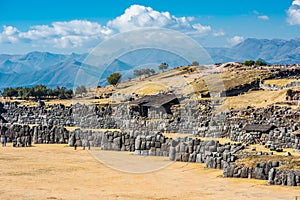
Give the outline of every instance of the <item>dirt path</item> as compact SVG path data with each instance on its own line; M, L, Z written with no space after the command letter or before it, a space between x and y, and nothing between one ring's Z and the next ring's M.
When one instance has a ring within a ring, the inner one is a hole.
M244 179L225 179L220 177L222 171L218 170L206 169L202 165L193 163L181 163L177 162L168 165L162 169L148 173L135 174L122 172L108 167L97 160L97 152L92 155L87 151L79 149L75 152L73 148L66 147L62 145L37 145L36 147L26 148L11 148L13 147L0 148L0 199L223 199L289 199L294 200L296 195L300 196L300 188L294 187L267 186L264 181L260 181ZM136 162L144 161L149 162L167 162L165 158L157 158L135 156ZM128 156L130 160L133 155L121 153L120 155Z

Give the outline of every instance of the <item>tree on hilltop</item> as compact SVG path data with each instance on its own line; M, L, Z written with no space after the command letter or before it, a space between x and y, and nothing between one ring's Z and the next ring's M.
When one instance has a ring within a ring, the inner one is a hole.
M140 70L138 69L134 70L133 73L135 77L139 77L143 75L148 76L155 74L155 70L150 68L146 68L144 69L140 69Z
M244 63L245 66L251 66L255 65L255 61L251 60L245 60Z
M163 71L167 69L169 66L166 62L161 63L159 66L158 65L159 70Z
M58 87L54 89L47 88L45 85L37 85L31 88L27 87L5 88L2 93L3 98L4 97L10 97L8 98L14 97L23 99L27 99L31 98L40 99L44 98L55 97L63 99L67 99L72 98L73 92L71 89L67 89L66 87Z
M260 60L253 61L255 60L245 60L244 63L245 66L267 66L268 65L265 61L258 59Z
M31 92L33 96L34 96L38 99L40 99L42 97L47 95L47 87L44 85L36 85L38 86L34 86L32 89L32 92Z
M267 66L268 65L265 61L259 60L258 59L255 63L256 66Z
M82 85L83 86L77 86L75 90L75 94L80 94L81 95L85 93L87 93L87 91L86 87Z
M192 64L192 66L199 66L199 62L195 61L193 61Z
M137 77L138 77L142 75L142 71L137 69L133 71L134 76Z
M110 74L107 78L108 83L111 85L112 85L116 86L121 79L121 74L118 72Z

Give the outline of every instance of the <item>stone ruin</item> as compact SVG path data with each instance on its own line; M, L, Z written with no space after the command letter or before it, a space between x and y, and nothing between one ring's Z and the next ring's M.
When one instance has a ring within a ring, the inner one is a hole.
M296 134L300 127L300 110L293 110L289 107L270 106L265 108L256 108L249 107L244 109L234 110L230 110L226 112L215 113L214 105L207 101L193 100L188 100L179 105L173 106L171 110L173 114L164 114L163 112L152 111L148 113L148 117L142 117L131 115L129 107L131 105L125 103L113 107L109 106L90 106L77 104L69 106L65 106L60 104L40 107L31 107L19 105L15 103L7 103L0 105L2 124L7 122L15 124L33 124L46 126L65 127L69 126L93 129L119 129L123 132L130 132L133 130L142 134L148 132L155 132L159 131L168 133L189 134L202 137L221 138L227 137L234 141L250 144L259 143L264 144L272 150L278 148L293 148L300 151L300 139L299 134ZM271 128L264 131L259 130L264 126L270 126ZM247 126L255 127L251 130L247 130Z
M49 144L54 143L83 146L99 147L104 150L125 151L131 151L138 155L165 156L174 161L205 163L206 167L224 170L224 177L238 177L243 178L248 177L268 180L270 184L299 185L299 173L291 170L277 170L278 165L273 163L259 164L254 168L236 165L234 161L243 156L242 149L246 147L240 143L253 144L258 143L264 145L272 151L279 151L283 148L292 148L296 151L300 151L300 138L298 133L300 126L300 109L293 110L289 107L270 106L263 108L256 108L248 107L244 109L223 111L225 112L215 113L215 103L201 100L182 100L179 105L170 106L171 113L164 113L164 109L150 109L146 117L130 113L130 103L125 103L114 106L102 106L96 105L90 106L78 104L67 106L61 104L53 105L42 105L35 107L23 106L16 103L8 103L0 104L1 135L5 135L8 141L13 142L18 146L28 146L41 143ZM186 138L174 139L165 137L161 132L182 134L186 133L201 137L220 138L229 138L237 144L222 144L213 140L203 140L192 138ZM72 131L67 131L66 126L79 127ZM115 129L114 131L92 130L93 129Z
M76 143L79 146L87 147L88 146L94 146L101 147L102 150L125 151L132 151L135 155L152 156L163 156L168 157L172 161L186 162L205 163L206 168L223 169L223 177L250 178L265 180L270 184L296 186L300 186L299 172L294 170L277 170L277 167L284 165L285 163L279 162L257 163L255 167L247 167L244 165L236 165L235 160L247 156L241 151L246 147L240 143L233 144L227 143L223 145L214 140L203 140L195 138L193 139L188 137L175 139L166 137L160 133L143 133L133 132L129 133L116 131L97 131L77 129L68 132L64 127L41 126L34 126L31 128L26 125L12 125L7 127L1 126L2 133L6 135L9 141L20 138L21 143L26 144L31 137L33 144L46 143L44 144L60 143L72 146ZM29 141L29 146L32 144Z
M286 100L289 101L300 101L300 91L296 90L293 90L289 89L286 94Z

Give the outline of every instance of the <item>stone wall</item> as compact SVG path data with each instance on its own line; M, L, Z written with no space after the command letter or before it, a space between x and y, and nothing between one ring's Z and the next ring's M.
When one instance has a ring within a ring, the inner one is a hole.
M252 82L244 85L241 85L237 87L230 89L221 93L221 97L225 97L236 96L247 92L251 90L255 90L259 89L259 80L256 80Z
M3 116L7 121L11 123L26 124L38 124L58 126L77 126L85 128L117 128L115 121L112 117L112 108L108 106L104 107L94 106L89 106L78 104L73 105L69 106L65 106L61 104L50 105L41 107L32 107L20 105L16 103L5 103L4 106L5 112L3 112L1 116Z
M257 163L255 167L248 167L244 165L237 165L233 163L226 166L223 171L223 177L240 178L250 178L264 180L268 180L268 184L273 185L279 185L296 186L300 186L300 172L296 170L278 170L277 167L278 167L285 164L285 163L275 161L273 162L263 162Z
M149 114L154 118L142 118L129 115L127 104L123 104L112 108L110 107L88 106L77 104L68 107L61 104L43 107L31 107L21 106L15 103L5 103L3 109L7 109L1 115L6 120L11 123L28 124L42 124L46 126L78 126L82 128L105 129L120 129L124 132L130 132L134 130L141 133L154 132L184 133L191 134L203 137L211 137L216 138L225 137L229 137L232 141L249 143L262 142L266 144L272 149L288 147L300 150L300 139L292 133L300 129L300 123L299 119L300 115L300 111L293 111L288 107L279 107L273 106L255 109L250 107L240 110L232 110L215 114L213 102L193 100L183 102L183 105L172 108L173 115L160 116L156 113ZM271 124L278 127L265 134L257 133L255 137L259 136L259 138L253 138L255 134L246 133L243 128L247 124ZM156 118L157 116L163 118Z
M254 143L259 143L266 144L268 148L272 149L281 148L293 148L299 151L300 147L300 139L297 135L293 134L295 131L299 130L300 126L299 115L300 114L298 110L293 111L288 107L279 107L269 106L271 107L257 109L253 110L249 110L248 115L250 116L247 118L241 119L235 122L229 122L230 130L230 140L235 141L242 142L251 144ZM273 125L278 128L271 130L267 133L262 133L256 132L248 133L242 128L246 124L268 124Z
M234 163L229 165L224 168L223 173L223 177L246 178L250 178L264 180L268 180L269 172L272 168L278 167L283 164L282 163L276 162L270 162L264 163L266 162L259 162L261 163L257 163L255 167L248 167L244 165L238 165Z
M288 88L297 87L299 87L300 85L300 81L294 81L296 82L292 82L282 86L271 84L266 84L262 82L260 82L259 87L264 90L280 90Z
M292 133L292 132L296 130L290 129L285 128L287 127L279 127L281 128L276 128L268 133L264 133L254 132L246 133L246 132L242 130L238 132L234 132L230 137L232 141L237 141L252 144L258 143L263 144L265 144L267 148L271 150L275 150L278 148L292 148L296 150L300 150L300 138L299 136Z
M16 124L10 125L11 124L7 124L5 125L1 125L1 135L5 135L6 137L7 142L12 142L19 146L31 146L32 143L39 144L45 143L46 144L60 143L63 144L68 142L69 137L69 133L64 127L52 126L44 126L40 125L38 126L34 126L31 128L27 125L20 125Z
M174 139L166 137L159 132L155 133L151 132L141 134L140 132L129 132L131 133L116 131L99 131L76 129L69 132L64 127L46 126L41 125L30 127L26 125L14 125L1 126L1 135L6 135L8 141L16 142L16 145L21 144L21 146L30 146L31 142L36 144L43 143L49 144L54 143L60 143L72 146L76 143L77 146L90 147L90 146L99 147L103 150L124 151L132 151L135 155L152 156L162 156L169 157L170 161L188 162L205 163L206 168L223 169L223 177L250 178L265 180L270 184L296 186L300 186L300 172L292 170L277 170L276 168L284 164L280 162L262 162L258 163L253 168L235 164L235 161L241 157L246 156L240 151L246 147L239 143L235 144L227 143L223 145L214 140L202 140L195 138L180 138Z
M184 101L181 106L177 106L172 109L173 115L160 116L159 113L150 113L150 118L143 118L136 116L131 116L128 110L128 105L124 104L113 107L109 107L89 106L77 104L68 107L60 104L43 107L31 107L21 106L15 103L5 103L2 109L5 109L1 115L4 119L11 123L28 124L42 124L45 126L78 126L82 128L105 129L120 129L124 132L130 132L133 130L142 134L150 132L184 133L191 134L203 137L210 137L214 138L229 137L232 141L250 143L256 143L261 142L268 145L270 149L283 148L293 148L300 151L300 138L292 133L300 129L300 112L291 110L289 107L283 107L271 106L264 108L253 108L249 107L241 110L231 110L226 112L214 113L214 106L213 102L194 100ZM248 133L242 128L247 124L271 124L278 127L267 133Z
M295 170L278 170L274 168L272 168L269 172L268 180L268 184L273 185L279 185L296 186L300 186L300 172Z

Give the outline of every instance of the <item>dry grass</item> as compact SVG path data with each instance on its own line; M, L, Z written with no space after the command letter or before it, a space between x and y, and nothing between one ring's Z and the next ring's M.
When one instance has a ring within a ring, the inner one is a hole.
M284 86L290 83L299 81L299 79L268 79L270 80L265 80L264 83L267 84L279 86Z
M262 155L260 156L256 155L252 155L254 156L249 156L245 158L241 159L240 159L235 163L240 164L244 164L249 167L255 167L257 163L262 162L269 162L276 161L289 163L288 165L282 166L281 165L280 169L288 169L299 170L300 168L300 157L298 156L292 156L274 155Z
M11 99L0 97L0 102L17 102L23 105L30 106L36 106L38 105L37 102L34 101L24 100Z
M103 93L128 94L135 93L141 95L147 95L156 93L163 90L165 91L170 89L175 90L175 94L194 94L205 93L209 91L213 93L222 91L250 83L258 79L264 79L270 76L269 71L257 70L233 71L220 72L216 69L205 69L193 67L182 67L177 69L173 69L165 72L156 74L152 76L140 79L138 78L120 83L117 88L110 86L102 88L90 88L86 98L81 98L66 100L52 100L44 102L49 105L61 103L66 105L70 105L75 103L88 104L97 104L118 103L122 99L93 99L94 95L99 95ZM248 102L244 102L239 100L232 102L238 105L241 101L242 105L252 103L252 97L250 94ZM36 102L28 101L18 101L23 104L33 106L37 106ZM266 105L263 103L258 103L262 106ZM257 105L257 102L253 103Z
M249 152L251 151L251 148L255 148L257 153L257 151L266 152L270 152L270 149L267 148L263 145L257 144L253 144L255 145L250 145L249 148L248 148L242 151ZM283 152L279 152L273 151L273 153L274 155L283 156L285 155L285 152L289 152L293 154L295 156L296 156L300 157L300 153L298 152L293 152L293 149L291 148L283 148Z
M46 105L63 104L66 106L70 106L71 104L75 104L77 103L89 105L94 104L107 104L112 103L112 99L103 99L85 98L79 98L75 99L56 99L46 100L44 101ZM38 105L37 102L29 100L20 100L10 99L12 100L0 98L0 101L3 102L17 102L21 104L22 105L33 107ZM114 99L114 101L118 101L118 99Z
M227 142L233 142L228 138L219 138L205 137L201 137L195 136L192 134L188 134L172 133L163 133L164 136L170 138L176 139L177 138L182 138L186 137L193 138L197 138L203 141L212 140L219 141L220 144L223 144Z
M56 99L58 100L53 100L45 101L45 105L63 104L66 106L70 106L72 103L73 105L77 103L89 105L98 104L108 104L112 103L112 99L103 99L85 98L78 98L76 99L70 99L62 100Z
M218 92L233 88L250 83L258 79L263 79L267 78L271 75L268 71L256 70L221 72L214 71L211 69L203 69L192 67L180 67L182 68L172 70L154 75L140 80L136 79L122 83L118 87L114 92L124 94L129 94L134 93L143 95L144 94L153 94L161 90L167 90L170 88L174 88L176 91L176 93L185 94L204 93L208 91L213 92Z
M135 92L136 94L147 95L154 94L160 91L164 91L167 90L167 87L164 85L159 84L155 82L154 83L150 82L151 83L141 85L138 89L137 87Z
M190 138L195 137L191 134L187 134L173 133L162 133L165 137L177 139L175 138L179 138L190 137L192 137Z
M212 138L208 137L202 138L204 137L197 137L200 139L205 141L208 140L214 140L219 141L220 144L225 144L227 142L233 142L228 138Z
M97 131L122 131L119 129L99 129L87 128L83 128L76 126L65 126L64 129L65 127L68 131L72 131L76 129L86 130Z
M247 70L245 71L238 71L226 72L222 73L222 78L226 89L229 89L234 88L241 85L246 85L244 84L250 83L258 79L263 79L267 78L271 76L271 73L267 71L257 70Z
M193 199L263 199L267 200L280 199L292 199L299 194L299 189L294 187L267 186L265 181L259 181L248 179L225 179L220 177L222 170L206 169L203 164L178 162L174 163L154 172L138 174L127 173L112 169L106 165L99 162L90 155L88 151L84 151L80 148L76 151L72 148L67 147L63 145L36 145L35 147L29 148L16 148L8 147L0 149L0 177L1 199L20 199L24 200L31 199L109 199ZM149 163L159 160L164 161L165 157L149 157L137 156L135 159ZM127 156L129 160L133 155L125 154L119 152L121 156Z
M228 108L241 108L249 106L258 107L265 107L269 105L273 105L278 102L282 102L286 100L285 99L286 89L282 90L276 91L261 91L263 90L256 91L252 91L242 95L230 97L226 97L225 104Z
M293 152L293 149L289 148L285 148L284 147L283 152L279 152L273 151L273 155L262 155L260 156L256 155L245 157L247 158L240 159L236 162L239 164L244 164L249 167L255 167L256 163L261 162L270 162L274 161L285 162L290 163L288 164L280 167L280 169L289 169L300 170L300 153L298 152ZM251 145L246 149L242 150L245 152L251 152L252 147L253 148L257 149L253 152L269 152L271 151L263 146L264 145L254 144L256 145ZM291 156L285 156L285 152L289 152L293 155Z
M148 94L154 94L162 90L167 90L171 88L176 88L176 92L185 94L192 93L193 89L192 86L188 86L187 83L188 83L184 76L184 74L176 69L174 69L169 71L157 74L140 80L136 79L122 83L119 85L115 92L115 93L126 94L131 94L133 93L141 95Z
M300 172L300 158L298 157L294 158L296 157L292 157L292 159L287 163L289 164L284 165L279 167L278 169L287 170L299 170Z
M267 71L258 70L236 71L214 72L208 72L199 70L195 70L193 73L186 75L185 76L187 82L193 86L194 92L199 93L204 93L208 91L212 92L211 93L215 92L219 92L230 89L245 85L251 83L256 80L263 79L270 77L271 73Z

